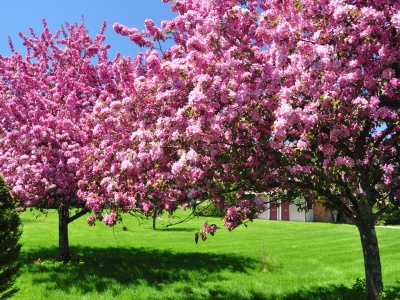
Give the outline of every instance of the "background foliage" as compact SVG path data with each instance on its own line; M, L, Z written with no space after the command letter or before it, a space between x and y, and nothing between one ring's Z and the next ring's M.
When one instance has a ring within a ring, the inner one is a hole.
M16 210L15 203L11 197L8 189L3 178L0 173L0 251L0 299L5 299L10 297L18 290L13 285L16 279L20 265L18 258L21 247L19 240L22 232L20 227L21 223L19 216Z

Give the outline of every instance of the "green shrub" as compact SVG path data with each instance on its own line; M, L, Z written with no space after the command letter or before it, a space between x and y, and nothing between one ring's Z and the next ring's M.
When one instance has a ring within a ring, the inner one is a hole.
M0 255L0 299L6 299L11 297L17 290L13 285L18 274L20 263L18 260L19 253L22 245L18 243L22 232L21 229L21 223L18 212L16 210L16 206L13 200L2 176L0 174Z
M356 281L352 286L352 292L354 293L353 297L356 299L365 299L366 295L366 283L365 279L361 279L357 277L356 280Z
M382 215L379 220L380 222L386 225L400 225L400 209L398 209L390 213Z

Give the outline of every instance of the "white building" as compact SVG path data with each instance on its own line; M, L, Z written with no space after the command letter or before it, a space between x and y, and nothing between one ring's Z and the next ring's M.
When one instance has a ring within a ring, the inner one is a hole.
M310 222L314 221L314 216L312 206L307 211L303 210L299 211L297 203L302 203L304 207L307 204L304 198L297 199L291 202L289 201L282 201L273 197L269 195L265 195L263 198L266 204L268 209L264 212L262 214L258 215L258 219L271 220L282 220L291 221L306 222Z

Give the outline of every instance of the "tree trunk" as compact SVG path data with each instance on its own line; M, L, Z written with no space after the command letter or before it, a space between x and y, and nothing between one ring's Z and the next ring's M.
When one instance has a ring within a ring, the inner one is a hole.
M356 224L360 234L365 266L366 287L367 299L379 299L379 293L383 291L383 286L381 264L377 238L375 228L375 216L372 214L368 216L364 215L362 219L357 220Z
M156 220L157 214L156 207L154 207L153 212L153 217L152 215L153 221L152 227L154 231L155 229L156 231Z
M59 259L64 262L69 262L71 258L70 253L68 235L69 212L69 209L61 204L59 207L58 211L59 217Z

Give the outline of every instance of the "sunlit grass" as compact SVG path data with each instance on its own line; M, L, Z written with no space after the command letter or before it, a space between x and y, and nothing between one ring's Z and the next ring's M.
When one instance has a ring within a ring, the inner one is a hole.
M207 299L353 299L357 296L351 289L357 278L364 278L363 261L358 232L354 226L338 224L318 223L301 223L269 221L255 221L247 227L240 227L231 232L222 229L217 231L214 237L209 236L206 242L200 241L197 246L194 241L194 233L201 228L204 218L200 218L168 228L161 228L168 220L158 220L156 231L152 230L150 221L140 224L129 215L113 229L101 224L88 228L84 217L70 224L70 242L73 259L70 264L56 262L58 237L57 214L51 211L47 217L26 212L22 214L24 229L22 240L23 244L21 256L24 265L17 283L20 290L13 299ZM377 228L381 252L385 286L392 298L400 291L399 273L400 269L399 260L400 229ZM210 223L222 224L219 219L207 218ZM121 226L126 226L129 231L123 231Z

